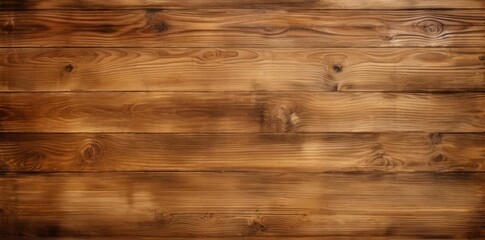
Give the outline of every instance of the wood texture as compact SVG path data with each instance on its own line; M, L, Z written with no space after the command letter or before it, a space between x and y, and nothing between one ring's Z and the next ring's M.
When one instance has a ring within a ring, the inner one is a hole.
M342 239L485 239L485 0L189 0L0 0L0 239L198 239L293 240Z
M155 132L161 133L220 132L385 132L408 131L448 132L485 132L485 95L481 93L414 94L390 93L222 93L180 93L136 92L104 93L0 93L0 128L2 132Z
M398 133L394 134L377 134L373 133L357 134L226 134L219 135L201 134L15 134L0 134L0 171L7 172L22 171L35 172L82 171L229 171L284 172L363 172L372 171L395 172L485 172L485 134Z
M411 0L400 0L396 1L390 0L366 0L362 1L348 0L193 0L189 1L171 0L124 0L122 1L110 0L99 1L95 0L82 0L84 1L73 0L0 0L0 9L17 10L48 9L142 9L151 8L174 9L179 9L220 8L224 9L237 8L247 8L252 9L257 8L266 9L281 8L304 9L428 9L432 8L439 9L468 9L485 8L485 3L481 0L421 0L417 1Z
M144 11L130 10L120 11L34 11L0 12L1 33L0 38L0 45L12 47L81 46L139 47L355 47L485 47L485 27L483 11L477 10L437 11L319 11L315 10L299 11L269 10L209 10L185 11L181 10L167 11L150 10Z
M0 50L0 90L5 91L243 91L485 91L485 49L428 49L422 48L400 49L318 49L206 48L201 49L187 48L116 48L5 48Z
M99 173L92 174L12 175L5 175L0 178L1 235L47 236L80 236L95 235L114 236L128 233L132 236L192 237L287 236L330 236L403 236L419 238L477 238L483 234L484 212L484 174L393 174L389 175L375 174L319 174L201 173L135 173L129 174Z

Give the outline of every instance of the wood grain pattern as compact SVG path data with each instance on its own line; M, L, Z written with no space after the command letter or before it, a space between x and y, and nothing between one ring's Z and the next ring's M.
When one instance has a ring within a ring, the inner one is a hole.
M80 46L133 47L349 47L481 47L485 46L485 31L483 11L478 10L440 11L320 11L316 10L298 11L268 10L209 10L185 11L181 10L163 11L121 10L117 11L44 11L0 12L0 45L11 47Z
M485 49L475 49L471 48L453 49L398 48L386 49L317 49L205 48L201 49L189 48L61 48L5 48L0 50L0 91L174 91L447 91L485 91Z
M82 171L244 171L271 172L363 172L372 171L395 172L420 172L424 171L441 172L485 172L485 134L398 133L394 134L378 134L374 133L356 134L226 134L218 135L196 134L15 134L0 134L0 171L5 172L24 171L35 172Z
M129 232L131 236L190 237L288 236L296 235L303 236L401 236L427 238L479 238L483 236L484 208L484 174L363 174L319 174L201 173L133 173L129 174L99 173L93 174L8 175L0 177L1 234L10 235L45 236L86 236L93 235L114 236Z
M157 132L161 133L178 132L184 133L197 132L382 132L393 131L462 132L483 132L485 128L485 93L458 93L436 94L412 93L297 93L181 93L138 92L102 93L0 93L0 128L2 132Z
M294 9L428 9L432 8L439 9L462 9L485 8L485 3L481 0L421 0L417 1L411 0L401 0L397 1L385 0L367 0L363 1L347 0L193 0L189 1L171 0L124 0L122 1L110 0L99 1L95 0L28 0L0 0L0 9L19 10L46 9L142 9L151 8L174 9L194 9L207 8L211 9L216 8L228 9L233 8L247 8L252 9L256 8L269 9L291 8Z

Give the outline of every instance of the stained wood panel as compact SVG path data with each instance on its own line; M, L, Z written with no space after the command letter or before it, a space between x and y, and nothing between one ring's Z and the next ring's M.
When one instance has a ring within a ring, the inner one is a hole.
M485 168L485 134L396 133L392 134L377 134L373 133L353 134L227 134L220 135L202 134L15 134L0 134L0 170L6 172L20 171L37 172L78 171L243 171L270 172L363 172L372 171L395 172L420 172L424 171L441 172L483 172Z
M476 10L438 11L339 11L335 10L325 11L312 10L302 11L267 10L241 10L186 10L160 11L156 10L82 11L32 11L0 12L0 22L3 22L0 37L0 45L12 47L81 46L138 47L293 47L436 47L442 46L457 47L484 47L485 31L483 11Z
M92 93L0 93L0 129L4 132L155 132L163 133L178 132L365 132L427 131L432 132L483 132L485 128L485 97L483 93L451 93L445 94L403 93L236 93L232 92L220 93L170 93L148 92Z
M387 49L275 49L253 48L134 48L6 48L0 50L0 90L5 91L174 91L485 91L484 49L429 49L421 48L401 49L397 48Z
M46 9L142 9L151 8L174 9L179 9L220 8L224 9L239 8L248 8L252 9L257 8L265 9L280 8L309 9L427 9L431 8L444 9L464 9L485 8L485 3L481 0L422 0L418 1L408 0L391 1L383 0L367 0L363 1L343 0L196 0L189 1L167 0L125 0L121 1L107 0L102 1L90 0L77 1L75 0L41 0L24 0L20 1L16 0L0 0L0 5L1 9L19 10Z
M211 173L133 173L129 174L99 173L93 174L8 175L0 177L0 199L2 228L0 233L10 235L85 236L94 235L115 236L128 232L133 236L190 237L287 236L400 236L430 238L467 238L481 236L483 229L483 174L394 174L390 175L374 174L311 174Z

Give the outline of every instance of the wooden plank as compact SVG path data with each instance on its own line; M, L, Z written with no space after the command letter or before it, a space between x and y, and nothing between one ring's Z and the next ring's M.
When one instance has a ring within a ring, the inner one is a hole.
M0 0L0 9L19 10L48 9L142 9L151 8L174 9L225 8L274 9L286 8L297 9L428 9L432 8L437 9L454 9L458 8L462 9L485 8L485 3L481 0L422 0L418 1L408 0L391 1L387 0L364 0L360 1L348 0L199 0L193 1L165 0L125 0L121 1L109 0L100 1L92 0L85 0L81 1L73 0L40 0Z
M484 174L300 174L212 173L98 173L91 174L11 175L5 175L0 178L0 204L2 211L0 217L0 233L5 235L50 236L120 235L170 237L227 237L250 236L385 236L403 236L421 238L479 238L483 236L484 210Z
M250 48L252 49L216 48L189 49L185 48L61 48L0 48L0 91L118 91L122 90L137 91L325 91L485 91L485 63L483 59L485 49L462 48L452 49L401 48L385 49L272 49Z
M169 133L216 132L377 132L416 131L439 132L483 132L485 128L485 93L448 93L444 94L410 93L243 93L227 92L223 94L207 92L175 93L145 92L94 92L74 93L65 92L61 93L0 93L0 131L5 132L136 132Z
M215 135L199 134L14 134L0 134L0 172L26 171L31 172L87 171L247 171L270 172L352 172L360 171L407 172L420 172L424 171L443 172L485 171L485 134L463 134L413 133L379 134L372 133L356 134L222 134Z
M296 11L272 10L243 10L208 10L186 11L181 10L165 11L150 10L118 11L38 11L0 12L0 22L2 26L0 37L0 44L7 47L86 46L127 47L291 47L447 47L484 47L485 43L484 10L434 11L320 11L316 10Z

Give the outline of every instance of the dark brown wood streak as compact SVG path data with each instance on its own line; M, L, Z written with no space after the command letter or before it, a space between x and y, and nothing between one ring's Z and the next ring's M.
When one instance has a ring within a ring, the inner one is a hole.
M475 10L443 11L380 11L376 12L362 11L324 11L244 10L172 10L162 11L154 10L140 11L136 10L102 11L46 11L0 12L0 22L4 23L1 29L0 44L8 47L85 46L126 47L246 47L399 47L484 47L485 32L483 11Z

